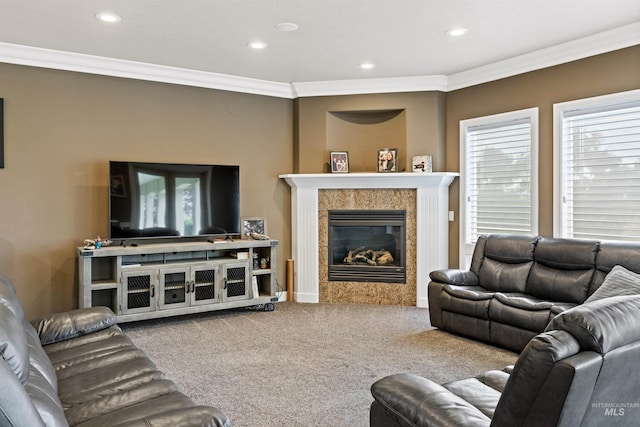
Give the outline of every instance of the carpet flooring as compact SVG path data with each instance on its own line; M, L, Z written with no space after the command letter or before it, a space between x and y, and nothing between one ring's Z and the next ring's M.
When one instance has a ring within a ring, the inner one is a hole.
M336 304L303 304L284 302L277 304L274 312L245 309L230 310L125 324L120 325L130 337L183 392L199 403L216 406L227 413L235 427L292 426L338 426L353 427L368 426L368 413L371 400L370 385L378 379L394 373L411 372L440 383L473 376L490 369L500 369L515 362L517 354L435 329L430 326L427 310L413 307Z

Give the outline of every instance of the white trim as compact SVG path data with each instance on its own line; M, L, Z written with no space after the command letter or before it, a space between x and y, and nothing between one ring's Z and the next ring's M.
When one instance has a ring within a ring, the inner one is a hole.
M448 76L448 90L452 91L533 71L574 61L640 44L640 22L632 24L547 48L494 63L453 74Z
M447 76L441 75L425 76L369 79L305 82L291 83L296 97L331 96L335 95L408 92L421 91L448 91L448 80Z
M440 75L370 79L283 83L151 64L26 46L0 42L0 62L38 67L160 82L292 99L301 97L424 91L451 91L524 73L640 44L640 21L625 26L512 58L445 76Z
M5 43L0 43L0 62L77 72L158 82L214 89L292 99L293 95L289 84L186 69L82 54L17 45Z

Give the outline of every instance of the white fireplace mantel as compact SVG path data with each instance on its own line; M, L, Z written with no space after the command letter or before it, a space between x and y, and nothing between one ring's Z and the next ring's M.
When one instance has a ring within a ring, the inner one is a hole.
M292 187L292 253L294 264L295 302L319 303L318 202L318 189L416 189L416 214L417 230L416 241L417 307L428 307L427 293L428 275L432 270L448 268L448 187L459 174L450 172L432 173L364 173L284 174L279 176Z

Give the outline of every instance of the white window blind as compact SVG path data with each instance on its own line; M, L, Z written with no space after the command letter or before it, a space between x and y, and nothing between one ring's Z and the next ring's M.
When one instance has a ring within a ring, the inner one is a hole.
M505 234L537 234L537 109L529 109L499 115L461 121L461 174L462 178L461 207L463 226L461 237L470 252L479 235L500 233ZM464 257L468 259L469 253Z
M557 186L555 200L557 208L555 213L556 235L567 237L620 241L640 241L640 90L627 93L556 105L556 137L555 141Z

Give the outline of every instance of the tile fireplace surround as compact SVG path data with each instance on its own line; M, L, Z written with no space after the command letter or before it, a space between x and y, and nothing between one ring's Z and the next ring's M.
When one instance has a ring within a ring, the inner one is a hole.
M321 301L332 302L348 302L407 305L407 300L419 307L428 307L427 288L429 271L448 267L448 187L459 174L447 172L437 173L406 173L293 174L280 175L292 188L292 254L294 261L294 300L298 302L317 303ZM394 200L406 206L391 206L392 209L407 209L407 243L411 238L415 251L408 247L407 261L416 265L407 265L407 284L382 284L342 283L343 289L338 291L334 282L328 283L326 237L320 235L326 230L327 209L388 209L389 205L380 205L380 200ZM391 292L389 286L400 287L400 295L380 296ZM363 289L358 297L340 295L355 289Z

